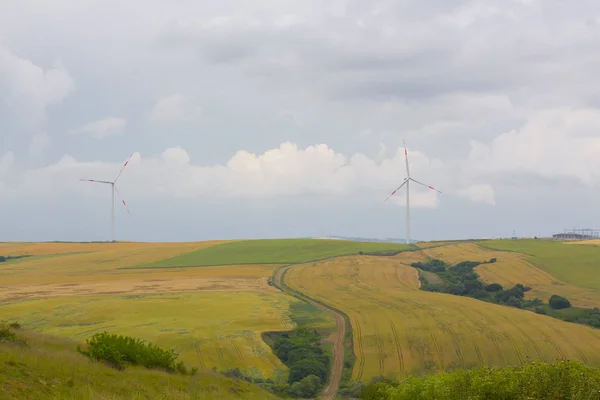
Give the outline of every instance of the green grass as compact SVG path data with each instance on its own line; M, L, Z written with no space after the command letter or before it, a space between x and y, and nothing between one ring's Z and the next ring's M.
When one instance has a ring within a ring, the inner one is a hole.
M208 370L201 370L194 376L187 376L146 369L142 367L132 367L122 371L118 371L103 364L90 361L76 351L77 343L69 340L20 330L16 330L17 335L27 340L29 347L21 347L0 341L0 398L4 400L20 399L35 400L71 400L164 399L184 400L201 399L209 400L226 399L276 400L277 397L252 384L228 378Z
M290 303L290 319L297 324L298 327L317 330L323 334L328 334L336 331L336 327L335 318L329 313L318 308L310 303L302 302Z
M600 247L593 245L566 244L561 242L548 240L523 239L521 240L494 240L477 242L480 246L495 250L516 252L528 255L527 260L541 269L549 273L556 278L564 282L569 283L585 288L600 290Z
M356 254L360 251L366 252L373 252L394 250L398 251L409 250L409 246L403 244L370 242L358 242L339 240L307 239L269 239L267 240L253 240L230 242L220 244L149 264L127 267L122 269L142 268L196 267L205 266L253 264L290 264L306 262L344 255Z

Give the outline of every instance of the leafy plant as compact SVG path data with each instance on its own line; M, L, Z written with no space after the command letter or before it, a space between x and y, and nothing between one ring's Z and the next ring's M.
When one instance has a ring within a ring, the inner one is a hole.
M147 368L160 369L170 372L178 372L183 374L187 374L187 369L181 361L177 361L178 357L177 353L173 350L164 350L157 346L136 338L102 332L94 334L91 339L86 340L88 347L85 351L78 345L78 351L92 360L105 362L115 368L120 370L124 369L127 364L143 366Z

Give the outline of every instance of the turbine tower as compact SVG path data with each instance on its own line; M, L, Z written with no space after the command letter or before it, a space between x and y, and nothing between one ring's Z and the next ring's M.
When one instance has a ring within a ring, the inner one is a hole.
M403 139L406 168L407 177L403 180L402 184L398 187L386 198L384 202L386 202L392 196L400 189L406 184L406 208L405 210L406 214L406 243L410 245L410 194L409 190L411 181L417 184L421 185L441 194L442 192L429 185L427 185L412 178L410 174L408 158L406 145Z
M128 164L133 154L132 153L124 164L120 171L113 181L108 181L85 179L80 179L80 181L92 182L93 183L107 184L111 186L112 199L111 200L111 242L115 242L114 235L114 230L115 222L114 224L115 214L115 190L118 196L121 197L119 192L116 186L116 183L119 178ZM120 198L122 203L125 207L128 213L131 214L127 205L125 201Z

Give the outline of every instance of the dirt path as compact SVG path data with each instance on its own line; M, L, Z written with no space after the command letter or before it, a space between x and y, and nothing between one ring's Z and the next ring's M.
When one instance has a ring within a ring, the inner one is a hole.
M320 400L334 400L338 391L341 380L343 370L344 354L344 340L346 328L344 316L334 309L317 302L313 300L305 294L290 289L284 284L283 279L284 273L288 270L294 265L281 268L275 273L273 281L274 286L283 291L289 294L299 298L313 305L318 308L331 314L336 318L336 331L333 340L333 361L331 369L329 382L323 391Z

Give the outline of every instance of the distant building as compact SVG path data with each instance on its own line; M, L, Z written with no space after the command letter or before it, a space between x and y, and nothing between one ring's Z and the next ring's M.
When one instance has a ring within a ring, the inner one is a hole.
M558 234L553 234L553 238L556 239L561 239L580 240L586 239L590 238L585 235L580 234L576 233L560 233Z
M562 233L553 234L553 239L574 240L579 240L596 239L600 238L600 230L594 229L584 228L586 229L578 229L566 230Z

